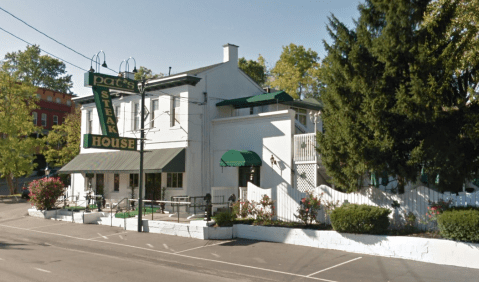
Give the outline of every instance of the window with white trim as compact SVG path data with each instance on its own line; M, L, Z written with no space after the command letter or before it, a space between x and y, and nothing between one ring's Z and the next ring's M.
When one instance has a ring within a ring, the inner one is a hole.
M167 187L170 188L182 188L183 186L183 173L178 173L172 172L174 173L167 173Z
M290 107L296 112L295 117L295 119L299 121L302 125L306 126L307 116L307 110L305 109L298 108L294 107Z
M47 125L47 114L43 113L42 112L41 119L41 125L44 127L48 126Z
M157 99L151 101L151 118L150 127L153 128L155 127L155 118L157 118L157 112L159 108L159 100Z
M66 101L67 106L71 106L72 105L71 100L67 100L67 103Z
M53 118L53 125L58 125L58 116L54 115Z
M139 103L135 103L134 106L134 111L133 116L134 114L133 121L133 130L139 130L140 128L140 105Z
M33 123L36 127L38 120L38 116L37 112L33 112L32 114L33 118Z
M51 101L50 102L52 101L52 97L51 96L47 96L47 101Z
M177 123L179 126L180 115L179 117L180 111L180 97L171 96L170 101L170 107L171 111L170 116L170 126L172 127L176 125Z

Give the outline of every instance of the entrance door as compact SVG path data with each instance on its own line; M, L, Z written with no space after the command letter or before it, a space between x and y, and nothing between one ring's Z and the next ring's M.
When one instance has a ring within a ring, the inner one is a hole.
M258 166L254 166L256 167L253 167L254 172L252 172L252 168L250 167L239 167L239 181L238 183L239 187L247 187L247 182L252 182L255 186L260 186L260 167Z
M104 195L104 174L96 174L96 184L95 188L96 188L95 194L98 195Z
M146 173L145 182L145 199L150 200L157 200L161 199L161 173Z

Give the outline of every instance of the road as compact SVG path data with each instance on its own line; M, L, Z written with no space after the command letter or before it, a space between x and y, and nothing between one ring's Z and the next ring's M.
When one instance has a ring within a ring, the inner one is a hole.
M372 256L329 250L250 240L200 240L173 236L126 231L120 228L94 225L86 225L28 217L25 213L30 204L11 201L0 201L0 281L176 281L429 281L478 281L479 270L417 262L413 261Z

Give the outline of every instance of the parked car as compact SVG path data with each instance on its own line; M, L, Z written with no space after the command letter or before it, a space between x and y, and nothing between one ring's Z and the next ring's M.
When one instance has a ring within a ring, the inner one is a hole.
M22 189L22 193L21 198L23 199L27 199L27 200L31 198L29 196L30 192L28 188L24 186Z

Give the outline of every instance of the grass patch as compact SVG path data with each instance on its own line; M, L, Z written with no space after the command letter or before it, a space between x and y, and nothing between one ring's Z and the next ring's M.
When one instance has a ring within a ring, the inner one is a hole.
M21 194L16 194L12 195L0 195L0 198L6 199L5 198L9 199L7 198L21 197Z
M138 211L138 207L136 210L132 211L116 213L115 216L117 218L128 218L137 216L139 212ZM153 212L157 212L160 208L154 208L148 207L143 209L144 212L141 214L145 215L150 214Z

